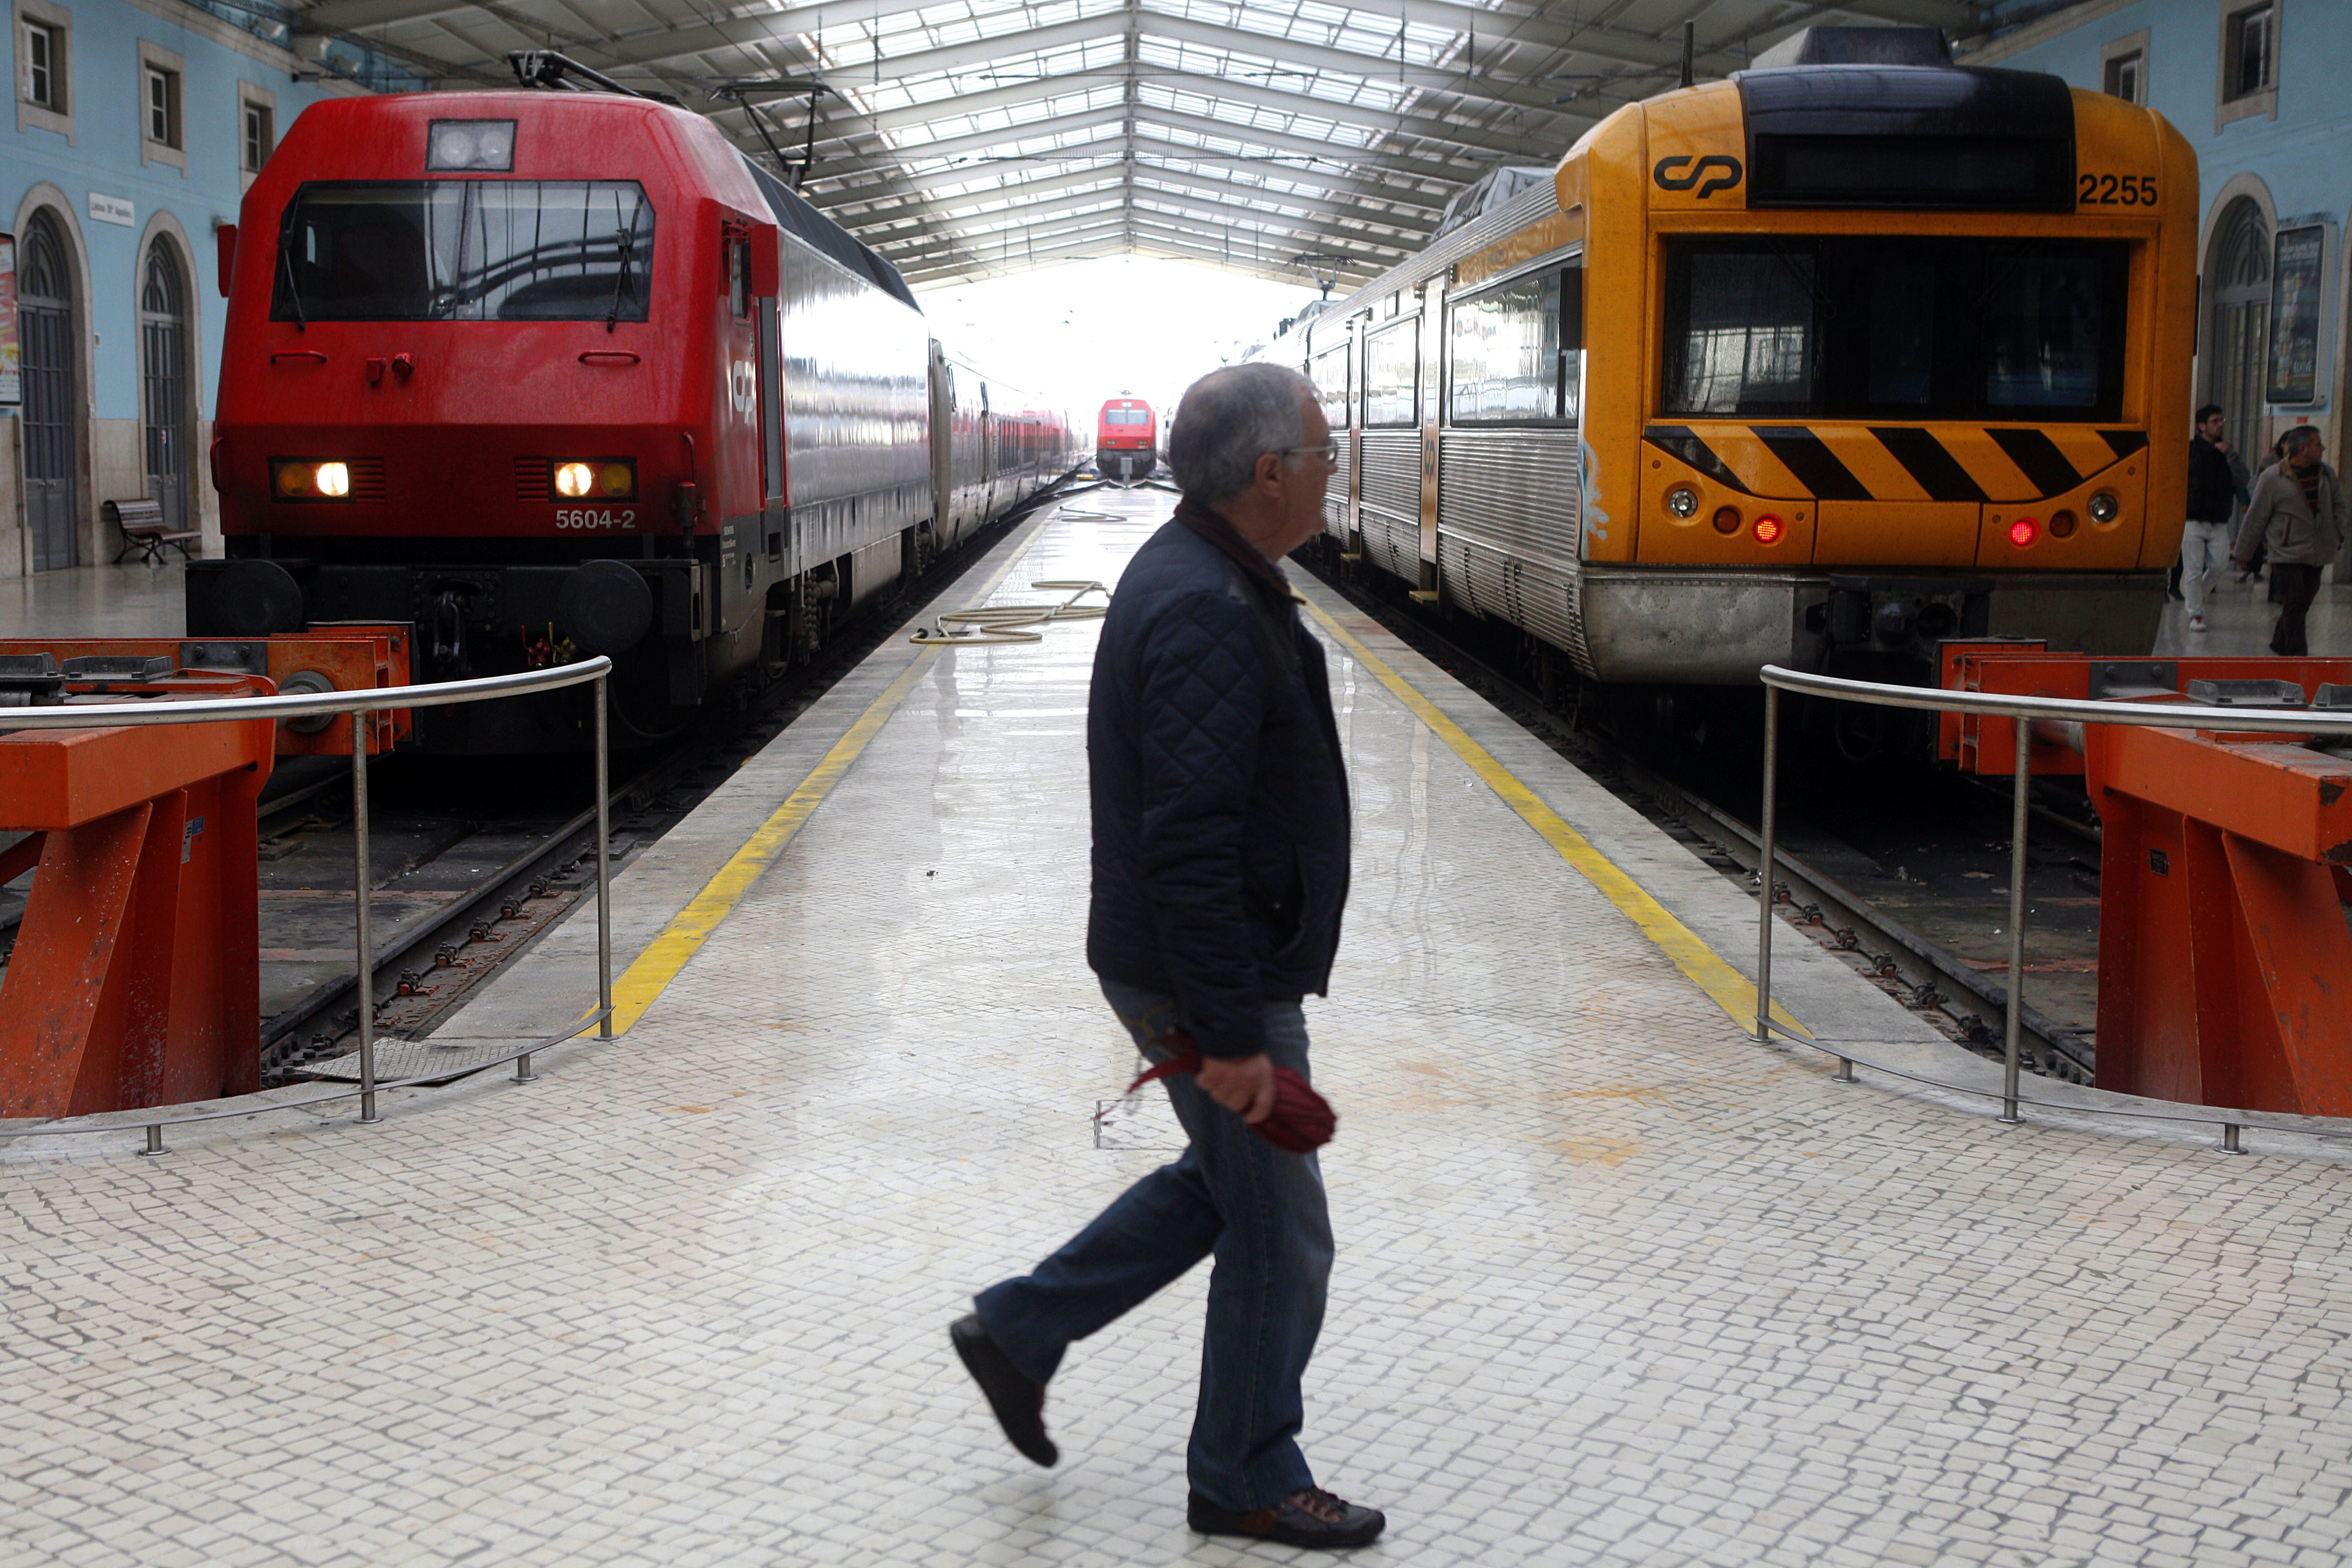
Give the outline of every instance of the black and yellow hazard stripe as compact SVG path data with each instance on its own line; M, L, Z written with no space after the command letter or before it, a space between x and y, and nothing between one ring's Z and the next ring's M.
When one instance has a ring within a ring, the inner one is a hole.
M2039 427L1911 426L1824 423L1759 425L1710 424L1703 434L1688 425L1651 425L1644 430L1644 440L1726 486L1762 497L1853 500L2020 503L2063 494L2147 445L2144 432L2067 424Z

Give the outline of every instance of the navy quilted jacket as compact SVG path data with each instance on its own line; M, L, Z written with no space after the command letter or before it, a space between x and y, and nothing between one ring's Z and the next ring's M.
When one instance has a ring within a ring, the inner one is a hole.
M1221 517L1186 504L1134 557L1115 591L1093 666L1088 721L1093 841L1087 960L1102 977L1171 995L1204 1055L1236 1057L1261 1051L1265 1002L1326 991L1349 876L1349 805L1323 656L1280 579ZM1224 549L1182 520L1188 516L1231 542Z

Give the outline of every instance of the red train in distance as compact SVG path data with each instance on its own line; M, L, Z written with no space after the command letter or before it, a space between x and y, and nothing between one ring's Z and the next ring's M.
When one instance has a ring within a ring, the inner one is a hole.
M1147 401L1123 397L1106 401L1098 413L1096 461L1098 473L1104 480L1124 486L1140 483L1152 477L1159 461L1159 428L1155 412Z
M221 501L226 559L193 563L187 577L188 636L251 641L357 621L414 625L415 677L425 682L532 668L597 652L612 655L614 745L646 745L681 730L704 703L758 685L809 654L853 612L1084 462L1077 423L955 361L935 340L898 271L740 153L703 116L627 93L509 89L329 99L304 111L244 199L239 225L219 230L227 321L211 470ZM417 744L433 752L507 753L579 749L591 727L583 694L417 710Z

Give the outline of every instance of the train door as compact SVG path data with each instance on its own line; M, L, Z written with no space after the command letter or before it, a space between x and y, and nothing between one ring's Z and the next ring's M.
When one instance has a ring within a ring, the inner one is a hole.
M1433 279L1421 286L1421 309L1414 329L1419 334L1418 416L1421 428L1420 559L1418 592L1433 597L1438 588L1438 525L1441 471L1441 442L1438 410L1444 375L1443 338L1438 319L1445 295L1442 282Z
M36 571L75 565L78 500L75 471L78 443L75 308L68 251L48 214L41 212L28 224L19 276L18 302L22 361L25 502Z
M778 298L772 296L755 298L761 453L762 493L768 529L778 537L771 553L781 554L781 536L789 505L783 447L783 391L782 370L781 314Z
M991 407L988 384L983 382L977 383L981 406L980 427L981 474L987 515L993 517L1003 500L998 493L999 455L997 422Z
M953 455L956 443L954 373L936 339L929 343L929 382L934 537L940 549L951 549L961 537L961 521L955 504Z

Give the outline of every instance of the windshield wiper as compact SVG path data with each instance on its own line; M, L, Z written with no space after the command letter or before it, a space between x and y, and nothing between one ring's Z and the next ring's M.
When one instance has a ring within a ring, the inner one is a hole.
M285 277L289 302L295 310L299 331L307 333L307 317L300 297L293 263L290 244L282 238L278 252Z
M630 265L633 260L635 237L642 205L631 209L626 228L621 235L615 282L606 321L608 334L615 330L623 291L630 280Z

